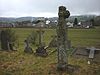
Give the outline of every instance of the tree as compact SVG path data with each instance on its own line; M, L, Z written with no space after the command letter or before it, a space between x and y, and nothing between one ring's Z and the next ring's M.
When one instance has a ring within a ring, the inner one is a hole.
M98 16L94 18L94 22L95 26L100 26L100 16Z
M78 22L77 18L75 18L74 21L74 26L77 26Z
M90 21L93 27L94 25L94 19L92 19L94 18L90 19Z

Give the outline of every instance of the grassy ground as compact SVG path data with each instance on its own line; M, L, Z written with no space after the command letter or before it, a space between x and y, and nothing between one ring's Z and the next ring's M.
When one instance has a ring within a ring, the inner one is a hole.
M19 40L19 46L18 51L12 52L0 51L0 75L60 75L56 72L50 72L52 71L51 69L55 66L51 64L57 63L57 54L56 52L51 55L49 55L49 56L45 58L39 57L37 57L33 54L28 54L24 53L24 41L29 34L34 30L35 30L37 29L29 28L14 28L16 29L12 29L16 31L16 34L20 37L18 38ZM69 29L68 32L68 36L71 41L73 46L78 47L82 47L91 46L100 47L100 28L95 28L97 29ZM76 59L72 57L68 57L71 59L69 59L69 63L73 65L77 65L81 67L80 73L73 74L71 75L100 75L100 64L97 64L87 65L87 60L80 59ZM45 42L47 46L52 38L51 37L51 36L56 34L56 30L54 29L44 29L45 31L44 38L44 42ZM33 46L33 50L35 51L36 46ZM63 75L67 75L69 74L63 73ZM52 50L51 48L50 50ZM95 71L95 74L94 73Z

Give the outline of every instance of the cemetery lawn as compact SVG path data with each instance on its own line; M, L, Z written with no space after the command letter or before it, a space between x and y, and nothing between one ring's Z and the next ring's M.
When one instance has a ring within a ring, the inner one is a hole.
M52 69L56 68L55 67L54 63L55 65L57 62L57 52L53 53L50 55L46 57L40 57L33 55L35 54L30 54L24 53L24 40L30 35L33 30L37 30L38 29L30 28L12 28L12 30L15 30L17 35L18 35L19 39L18 37L18 41L19 47L18 45L17 51L12 51L6 52L8 51L1 51L0 49L0 75L59 75L58 73L52 70ZM68 32L68 38L71 40L72 46L77 47L90 47L92 46L100 48L100 27L97 27L93 29L69 29ZM94 75L94 71L95 71L95 75L100 75L100 63L98 64L99 63L89 65L87 64L87 60L83 59L79 58L81 59L76 59L72 57L69 57L69 64L76 65L74 66L79 66L82 68L80 69L78 74L71 74L74 75ZM45 30L44 37L44 41L46 44L47 47L52 38L51 36L56 34L56 30L54 29L42 29ZM46 51L49 52L50 52L56 49L54 48L50 48ZM37 47L33 45L30 46L32 47L34 52ZM65 73L64 73L63 75L69 75Z

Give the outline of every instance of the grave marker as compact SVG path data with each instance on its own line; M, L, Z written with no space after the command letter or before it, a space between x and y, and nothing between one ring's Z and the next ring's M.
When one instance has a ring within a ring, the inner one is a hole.
M65 9L67 8L63 6L61 6L60 5L59 10L58 16L59 16L58 20L57 33L57 40L58 44L57 44L58 58L58 62L57 69L60 70L66 70L68 64L67 51L68 47L67 49L68 46L67 45L68 42L66 41L68 40L67 36L68 36L66 32L67 32L66 23L66 17L67 19L70 15L69 11Z
M1 44L1 49L4 50L14 50L15 43L17 39L16 40L17 36L15 35L15 31L14 33L11 29L3 29L5 30L1 30L0 36Z
M29 46L29 42L27 38L24 42L25 42L25 47L24 52L29 53L33 53L33 51L31 47Z
M85 49L90 50L89 53L89 58L92 59L94 58L95 51L100 51L100 49L96 49L95 47L90 47L92 48L87 48Z

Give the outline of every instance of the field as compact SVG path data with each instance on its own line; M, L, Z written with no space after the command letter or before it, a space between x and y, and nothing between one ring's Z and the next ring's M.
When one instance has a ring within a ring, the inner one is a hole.
M55 72L55 70L53 70L55 67L55 65L53 64L57 63L57 52L54 53L44 58L42 57L38 57L33 54L30 54L24 53L24 41L29 34L30 36L30 34L33 30L37 30L38 29L30 28L14 28L11 30L15 30L17 35L18 35L19 46L17 50L17 51L12 52L0 51L0 75L69 75L69 74L63 73L64 74L59 74L59 72ZM77 47L90 47L92 46L100 48L100 27L97 27L93 29L69 29L68 32L68 38L71 40L72 46ZM94 63L90 65L87 64L87 60L83 59L79 58L81 59L76 59L72 57L69 57L69 64L76 65L74 66L78 66L82 69L79 70L79 73L70 74L70 75L100 75L100 64L98 63ZM54 29L42 29L45 31L44 36L44 42L46 43L47 47L49 43L52 38L51 37L51 36L56 34L56 30ZM32 46L32 47L35 52L36 47L37 46ZM52 50L54 50L54 48L49 49Z

